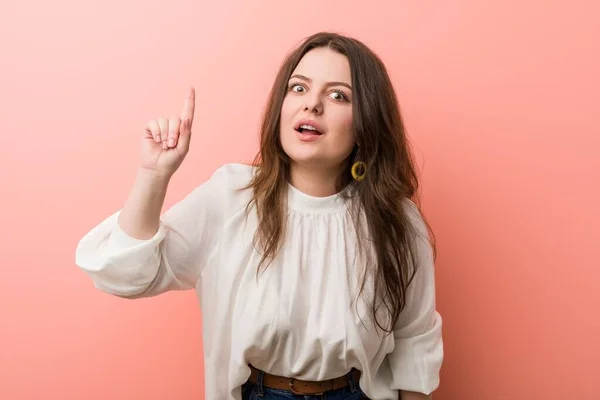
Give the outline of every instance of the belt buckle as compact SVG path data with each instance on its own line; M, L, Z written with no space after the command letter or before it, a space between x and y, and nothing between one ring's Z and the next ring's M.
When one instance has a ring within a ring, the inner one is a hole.
M304 393L297 391L294 387L295 378L290 378L289 381L289 386L292 393L296 395L307 395L318 396L323 395L324 392L318 393Z

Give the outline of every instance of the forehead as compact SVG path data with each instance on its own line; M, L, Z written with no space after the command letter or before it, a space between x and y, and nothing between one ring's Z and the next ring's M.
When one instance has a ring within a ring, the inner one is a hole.
M351 83L351 74L349 62L346 56L328 48L315 48L305 54L297 66L292 75L297 74L303 75L315 81L320 81L324 82L333 81L339 81Z

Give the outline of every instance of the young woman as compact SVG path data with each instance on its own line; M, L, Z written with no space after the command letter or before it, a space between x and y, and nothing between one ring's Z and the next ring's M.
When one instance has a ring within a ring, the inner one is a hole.
M122 209L108 217L83 237L76 251L76 264L88 273L97 288L113 295L129 298L157 295L169 290L196 289L202 310L206 399L364 399L426 399L438 386L443 353L440 316L435 307L433 248L416 200L417 179L394 90L382 61L359 40L331 33L318 33L306 39L283 63L270 93L261 130L260 151L253 165L231 164L223 166L161 217L160 213L169 182L189 150L196 94L191 90L180 117L164 118L148 122L143 139L142 160L135 183Z

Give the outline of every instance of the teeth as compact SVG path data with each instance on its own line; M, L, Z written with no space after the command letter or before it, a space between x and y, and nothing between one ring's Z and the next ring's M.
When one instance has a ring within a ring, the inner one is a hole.
M301 125L300 128L301 129L316 131L316 128L313 127L309 125Z

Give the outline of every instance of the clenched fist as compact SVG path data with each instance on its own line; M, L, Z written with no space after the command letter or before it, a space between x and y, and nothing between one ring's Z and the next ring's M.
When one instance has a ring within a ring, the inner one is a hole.
M191 137L191 130L194 116L195 100L195 89L191 87L189 93L185 101L181 115L178 117L174 116L169 118L162 117L147 123L143 140L141 160L143 168L161 175L170 176L179 168L188 151Z

